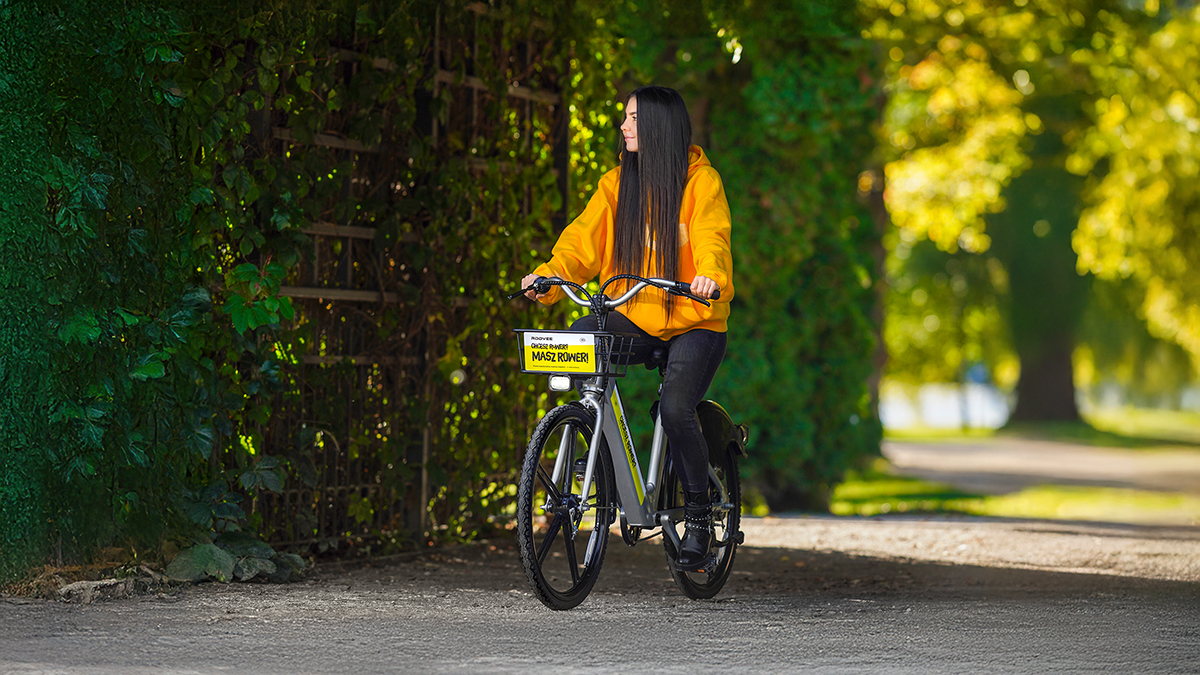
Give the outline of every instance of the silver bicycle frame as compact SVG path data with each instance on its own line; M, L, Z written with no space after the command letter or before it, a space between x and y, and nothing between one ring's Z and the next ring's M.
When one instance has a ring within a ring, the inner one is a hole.
M652 441L649 477L644 481L620 396L616 378L599 376L584 381L581 403L595 414L598 421L590 439L586 467L580 495L588 495L592 485L601 437L606 440L613 467L619 506L629 526L650 528L662 526L665 537L669 537L678 549L679 537L671 523L682 520L682 508L659 511L657 507L665 461L665 435L660 416L656 416ZM567 436L565 433L553 472L553 480L556 485L569 467L565 466ZM627 293L606 303L613 307L621 305L648 284L640 282ZM710 481L721 487L721 508L729 508L727 492L709 466ZM588 305L568 287L561 288L578 305ZM596 508L595 504L585 503L584 508Z
M594 477L600 439L605 438L613 468L618 502L629 526L653 528L662 525L672 536L675 531L666 525L682 518L682 508L659 511L658 500L666 459L666 440L660 416L655 418L648 478L644 481L642 472L615 378L594 378L585 384L581 403L594 412L600 422L593 431L590 441L581 494L589 494ZM712 482L721 487L721 506L728 508L728 495L710 466L709 471ZM556 463L554 474L556 482L561 476L558 468L561 461ZM560 451L559 458L569 454Z

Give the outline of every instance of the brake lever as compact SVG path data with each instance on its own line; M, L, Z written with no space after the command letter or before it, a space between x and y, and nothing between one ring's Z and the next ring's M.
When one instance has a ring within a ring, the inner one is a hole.
M675 286L667 289L668 293L683 296L698 302L707 307L711 307L711 303L707 300L699 297L691 293L691 287L690 283L684 282L677 282ZM713 292L711 300L717 300L720 296L720 290L718 289Z

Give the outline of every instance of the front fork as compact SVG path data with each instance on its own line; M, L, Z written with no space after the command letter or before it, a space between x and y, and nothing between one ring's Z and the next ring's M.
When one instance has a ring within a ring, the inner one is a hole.
M581 487L579 504L572 507L565 503L559 506L569 509L570 537L574 539L585 511L596 506L588 503L587 496L590 492L594 480L595 466L602 429L602 420L604 412L604 379L594 378L586 381L583 390L583 396L581 403L593 413L596 419L589 442L586 466ZM564 433L561 440L552 475L552 484L560 485L566 471L574 471L573 460L574 454L571 450L571 445L574 441L574 433ZM543 509L549 510L555 507L549 498ZM574 480L573 474L567 484L570 493L570 486ZM567 467L568 457L572 458L572 466Z

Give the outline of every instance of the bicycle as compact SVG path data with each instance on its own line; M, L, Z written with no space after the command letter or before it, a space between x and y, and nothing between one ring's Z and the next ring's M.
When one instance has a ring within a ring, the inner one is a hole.
M676 527L684 521L683 488L666 453L667 444L656 402L650 409L654 424L648 477L643 477L616 381L627 372L634 336L605 331L607 315L650 285L708 306L708 301L691 294L689 283L619 274L609 279L593 296L582 286L562 279L542 277L509 299L533 290L543 294L558 285L574 303L589 308L597 320L597 332L515 329L520 339L521 366L524 373L549 375L551 391L567 391L578 381L581 397L547 412L533 432L523 460L517 497L517 534L522 563L535 597L556 611L574 608L587 597L597 580L605 556L610 527L619 511L621 537L629 547L661 533L671 575L683 594L694 599L710 599L720 591L729 577L737 547L745 540L740 528L741 505L737 461L746 454L746 425L735 425L727 412L716 402L704 400L696 409L709 452L709 476L714 527L712 553L698 572L679 571L675 565L681 535ZM618 298L609 298L604 291L620 278L637 282ZM666 350L656 349L646 367L659 369L660 383L666 367Z

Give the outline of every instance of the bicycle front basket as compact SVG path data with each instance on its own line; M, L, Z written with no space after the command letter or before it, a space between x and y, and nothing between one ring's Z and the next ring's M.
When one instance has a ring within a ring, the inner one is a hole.
M591 375L623 376L626 372L632 350L633 336L606 332L576 331L553 331L526 329L515 329L519 336L522 373L543 374Z

